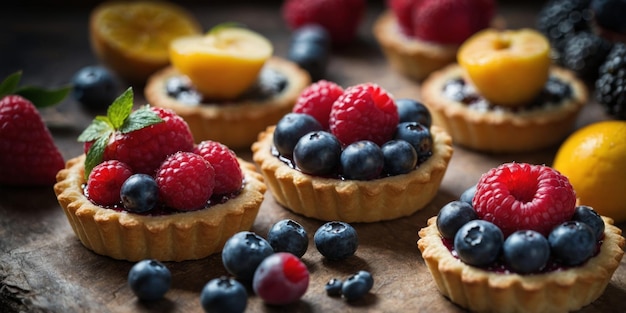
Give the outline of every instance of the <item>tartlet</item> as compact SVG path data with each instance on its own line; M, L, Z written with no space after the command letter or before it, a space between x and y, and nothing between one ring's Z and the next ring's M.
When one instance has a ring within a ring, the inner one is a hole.
M410 215L423 208L433 199L437 192L453 153L451 138L444 130L436 126L431 127L433 142L432 156L410 173L371 180L347 180L314 176L303 173L284 162L273 152L273 133L275 126L271 126L259 134L258 141L252 145L253 159L263 175L269 189L277 202L294 212L305 216L327 221L340 220L346 222L373 222L398 218Z
M437 217L433 217L428 220L428 225L419 231L418 247L439 291L453 302L465 308L479 312L566 312L580 309L598 298L605 290L624 253L625 241L619 228L613 225L613 219L603 217L605 228L604 236L599 253L580 266L531 275L525 275L493 272L467 265L454 256L444 243L436 224Z
M259 97L249 94L230 101L213 101L209 99L202 99L200 103L190 104L172 97L167 90L167 83L170 78L183 76L174 67L170 66L152 75L148 80L144 91L147 102L154 106L172 109L187 122L193 134L195 141L210 140L218 141L234 149L248 148L256 139L259 132L263 131L268 125L273 125L283 116L291 110L297 98L302 90L311 83L310 75L294 63L285 59L275 56L268 59L258 79L263 79L265 74L283 76L285 84L279 91L270 95Z
M573 72L554 66L550 70L550 77L557 79L570 88L571 95L555 103L547 102L531 107L523 107L519 109L510 109L489 104L477 94L468 81L464 79L464 72L461 66L455 63L433 73L425 80L421 88L422 99L432 112L435 123L443 127L452 137L456 144L475 150L496 153L521 152L546 148L559 142L572 130L579 112L586 103L588 98L588 93L584 83L577 78ZM447 84L456 80L461 80L468 86L464 89L472 89L474 93L471 105L464 103L460 100L446 95L444 91Z
M224 202L215 204L200 210L151 216L103 207L94 204L84 195L83 188L85 183L84 172L85 154L68 160L65 168L58 173L54 190L73 230L84 246L98 254L105 255L113 258L134 261L150 258L166 261L179 261L203 258L220 251L228 238L239 231L250 229L257 215L266 190L262 177L251 163L238 159L245 178L240 193Z

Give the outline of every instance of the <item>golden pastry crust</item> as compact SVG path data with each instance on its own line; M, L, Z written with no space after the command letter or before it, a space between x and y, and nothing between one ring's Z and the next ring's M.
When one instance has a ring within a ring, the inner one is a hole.
M287 113L291 111L296 101L303 89L310 85L311 81L309 74L293 62L277 57L272 57L266 63L266 67L277 71L285 76L288 82L283 92L265 100L236 100L232 103L215 104L205 103L198 105L191 105L180 102L168 95L165 87L167 80L171 77L181 75L177 70L170 66L154 74L148 79L144 91L147 102L154 106L172 109L187 122L193 134L195 141L211 140L220 142L234 149L248 148L256 140L258 133L262 131L268 126L274 124Z
M593 257L581 266L564 270L532 275L507 274L491 272L467 265L454 256L443 243L436 225L436 216L428 219L428 225L420 230L417 244L423 258L441 293L455 303L472 311L481 312L565 312L577 310L597 299L604 291L623 256L625 240L621 235L621 229L613 225L613 220L605 217L605 236L599 254Z
M504 110L493 110L485 111L473 109L464 104L448 98L443 93L443 87L449 80L463 77L463 69L457 64L451 64L440 70L433 73L424 82L421 89L422 102L429 108L433 116L434 123L443 127L449 132L453 139L454 143L474 150L495 153L522 152L536 150L549 147L559 142L572 131L579 112L587 102L588 94L585 85L570 71L556 67L549 69L552 75L569 84L572 90L572 97L559 104L521 112L515 112Z
M375 22L373 28L373 33L389 63L392 68L402 74L408 77L418 81L425 78L434 71L456 61L456 55L459 45L442 45L408 37L399 29L395 15L389 10L379 16Z
M373 222L393 219L410 215L423 208L433 199L437 192L453 153L450 136L440 128L434 126L431 130L433 138L433 155L417 169L407 174L366 181L332 179L312 176L293 169L272 154L273 136L274 126L269 126L266 131L260 134L258 141L252 145L253 159L260 169L265 178L266 184L278 203L299 214L325 221L341 220L347 222Z
M257 215L266 190L263 178L256 170L254 164L238 159L245 177L244 187L239 195L222 204L218 204L201 210L157 216L140 215L101 207L92 203L83 193L85 154L68 160L66 167L58 173L54 190L73 230L84 246L96 253L118 259L134 261L150 258L166 261L179 261L203 258L221 250L227 239L237 232L250 229Z

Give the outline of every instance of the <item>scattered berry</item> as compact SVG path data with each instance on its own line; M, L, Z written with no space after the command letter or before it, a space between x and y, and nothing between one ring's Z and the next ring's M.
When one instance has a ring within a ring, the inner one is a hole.
M565 67L572 70L580 77L588 81L595 81L598 76L598 69L605 60L612 47L612 43L590 31L583 31L572 35L565 41L563 49L562 62Z
M374 280L372 274L369 272L364 270L360 270L355 274L354 275L361 279L362 279L366 282L366 286L369 291L373 286L374 282Z
M404 98L396 100L396 104L399 116L399 123L408 122L417 122L430 129L432 122L432 118L431 114L429 110L423 103L410 99Z
M319 122L323 129L329 129L329 119L333 103L342 95L344 91L342 87L333 82L324 80L321 80L307 87L302 91L295 104L293 110L296 113L305 113L315 118Z
M134 265L133 265L128 274L128 283L132 291L140 300L149 301L153 301L161 299L170 288L171 284L171 271L163 264L157 260L147 259L138 262Z
M207 140L201 142L195 147L193 152L203 157L213 168L215 173L213 193L218 195L232 193L240 190L242 186L244 177L235 152L222 143L214 141Z
M596 250L596 244L595 236L592 229L587 225L581 222L575 221L567 221L555 227L549 235L548 239L553 257L559 262L568 266L575 266L583 263L591 257Z
M118 198L120 197L124 208L129 211L138 213L150 211L156 206L159 199L159 189L156 182L153 177L146 174L134 174L124 181L119 191ZM98 168L96 167L92 173Z
M117 79L112 72L105 67L98 65L88 66L82 68L73 76L72 81L73 88L72 93L73 98L75 99L85 107L89 109L98 110L106 109L119 95L119 88Z
M275 305L283 305L293 303L299 300L304 294L308 288L309 282L309 272L305 264L296 256L290 253L284 252L277 252L267 257L260 263L255 272L252 286L254 291L265 303Z
M485 220L472 220L461 227L456 234L454 238L454 247L460 259L465 263L476 266L486 266L494 262L499 256L504 241L504 237L500 229L494 224Z
M203 308L206 313L244 313L248 302L246 288L239 282L233 278L225 277L211 279L203 288L200 297L200 301Z
M335 297L337 296L341 296L342 292L342 288L343 282L342 280L336 278L332 278L326 283L325 288L327 295Z
M86 189L86 194L91 201L101 206L112 206L121 202L120 193L123 183L133 174L129 166L117 160L112 160L101 163L93 169L88 178Z
M605 225L603 220L601 216L589 206L580 205L576 207L572 219L574 221L578 221L586 224L592 229L595 236L595 240L598 241L602 239L604 235Z
M288 113L277 122L273 135L273 143L277 150L281 155L289 157L293 155L293 151L296 145L301 138L308 133L315 131L321 131L323 128L319 122L309 114L297 113Z
M272 246L263 238L253 232L247 231L242 231L237 233L227 240L222 251L222 262L227 271L236 278L248 282L252 282L256 268L265 258L274 253Z
M506 237L517 230L534 230L546 236L557 225L570 219L574 212L576 199L574 190L567 178L555 170L547 166L513 162L503 164L483 174L478 183L476 193L473 200L473 206L479 217L498 225Z
M626 2L622 1L608 0L591 0L590 7L591 11L593 12L594 22L603 28L620 34L626 33L626 22L623 17L623 12L626 12Z
M344 281L342 285L341 292L344 298L348 301L353 301L361 298L367 294L371 289L373 285L373 280L370 274L364 271L361 271L357 273L350 276Z
M418 161L417 153L414 147L408 142L404 140L390 140L384 144L381 148L383 154L384 162L383 171L389 175L393 176L408 173L415 169Z
M424 162L432 155L433 140L429 129L423 125L416 122L405 122L397 125L397 130L395 136L395 140L403 140L409 142L413 146L416 151L418 159L418 165Z
M613 48L609 53L604 63L600 66L599 73L599 77L596 81L595 86L595 99L605 110L610 115L621 120L626 120L626 89L623 88L623 83L626 79L626 44L620 43L616 43Z
M547 37L553 49L557 54L556 57L557 61L562 61L560 54L564 51L565 42L571 35L583 31L590 31L589 23L593 17L589 7L590 0L551 0L543 6L537 16L536 25L537 29Z
M296 165L302 172L315 175L328 175L336 172L339 165L341 152L341 144L337 138L330 133L323 131L315 131L302 136L294 148L293 158Z
M181 152L170 155L163 163L156 173L156 182L158 186L160 198L165 204L174 209L188 211L203 208L207 205L208 201L212 195L215 183L215 172L210 163L205 160L202 156L189 152Z
M547 239L541 234L535 231L529 230L521 230L513 233L506 238L503 245L503 256L505 264L517 273L523 274L536 273L543 269L546 265L550 257L550 246Z
M461 227L470 221L477 219L478 217L472 206L466 202L460 201L452 201L443 206L438 213L436 222L439 232L443 238L450 239L454 239L457 232Z
M379 146L392 139L394 133L399 120L397 107L390 94L376 84L368 83L351 86L347 88L344 92L333 104L331 110L329 124L330 131L337 137L342 144L347 145L360 140L369 140L379 145Z
M383 169L384 163L384 156L380 147L376 144L367 140L363 140L354 142L344 148L340 156L341 171L345 178L353 180L370 180L379 177Z
M325 76L327 66L330 56L330 49L331 47L330 36L324 28L316 24L308 24L294 30L288 52L287 58L295 63L308 72L314 82L318 81Z
M314 242L318 251L325 257L331 260L341 260L353 255L356 251L358 247L358 236L356 231L350 224L339 221L332 221L324 224L315 232L314 238Z
M309 242L307 233L303 226L291 219L284 219L275 223L268 232L267 239L275 252L288 252L300 258L304 255L308 248L308 244Z
M473 185L464 191L461 195L459 199L460 201L465 202L471 205L472 205L476 190L477 185Z

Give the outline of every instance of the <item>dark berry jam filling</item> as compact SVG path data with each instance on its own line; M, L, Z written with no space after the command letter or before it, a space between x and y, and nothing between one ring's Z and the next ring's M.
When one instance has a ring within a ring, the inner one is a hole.
M187 77L181 76L174 76L167 79L165 83L166 93L171 97L182 103L190 105L198 105L204 103L209 103L223 105L233 104L238 100L242 100L265 101L283 92L288 85L287 77L282 73L269 68L262 69L257 82L238 99L227 101L218 101L206 98L192 86L191 82Z
M448 81L444 84L443 91L444 96L450 99L467 105L470 109L474 109L480 111L497 110L515 112L519 112L530 111L543 108L547 106L555 106L572 97L573 93L569 84L554 76L550 76L540 94L532 101L524 106L511 108L495 105L490 103L479 94L473 85L466 83L464 79L460 78L455 78Z

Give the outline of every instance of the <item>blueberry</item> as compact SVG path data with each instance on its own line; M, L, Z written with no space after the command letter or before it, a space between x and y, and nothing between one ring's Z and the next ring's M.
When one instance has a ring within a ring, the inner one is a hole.
M300 138L309 132L322 130L322 125L314 118L308 114L298 113L288 113L278 121L274 130L273 139L274 145L279 153L284 156L291 157L295 146Z
M307 250L309 241L307 233L303 226L296 222L290 219L283 219L274 224L270 229L267 236L267 240L270 244L275 252L289 252L301 258Z
M305 293L308 288L310 277L308 269L304 263L297 257L291 253L283 252L278 252L265 258L258 267L255 272L252 286L254 291L265 303L273 305L283 305L293 303L299 300Z
M341 144L337 138L329 132L323 131L315 131L302 136L294 148L293 158L296 165L302 172L314 175L326 175L335 173L339 165L342 148Z
M161 299L170 288L171 284L171 271L163 264L157 260L147 259L138 262L132 266L128 274L128 283L132 291L140 300L149 301L153 301Z
M126 210L139 213L151 210L155 207L158 201L158 196L159 192L157 183L152 176L145 174L132 174L123 184L120 191L120 195L123 205Z
M591 0L590 7L595 17L594 22L605 28L621 34L626 32L626 22L623 17L623 12L626 12L626 2L622 1L608 0Z
M327 295L332 296L340 296L342 292L342 288L343 282L342 280L336 278L332 278L326 283L325 288Z
M373 277L370 272L363 270L359 270L355 275L364 280L367 283L367 287L369 291L373 286L374 282Z
M202 94L192 87L190 80L186 77L180 76L174 76L167 79L165 86L166 91L169 96L174 98L178 101L186 104L195 105L202 103L203 98Z
M548 239L553 257L559 262L565 265L572 266L578 265L583 263L587 260L594 254L596 247L596 242L594 232L587 224L577 221L567 221L555 227L548 236Z
M346 179L359 180L369 180L379 177L382 171L384 164L384 157L381 148L375 143L371 141L364 140L360 141L357 141L345 147L340 156L341 168L342 174Z
M550 257L550 246L547 239L541 233L530 230L521 230L515 232L508 236L503 245L503 255L505 263L516 273L525 274L538 272L544 268Z
M594 210L590 207L581 205L576 207L572 219L573 220L582 222L588 225L593 231L597 242L604 236L605 225L603 220L601 216Z
M213 278L204 286L201 292L200 299L201 304L205 312L210 313L241 313L245 311L247 304L247 292L245 287L235 279L227 277Z
M253 232L247 231L242 231L237 233L227 240L222 251L222 262L227 271L238 279L251 282L257 267L265 258L274 253L270 244L263 238Z
M465 263L475 266L485 266L494 262L499 256L503 243L503 234L499 228L494 224L485 220L472 220L461 227L454 237L454 247L460 259Z
M404 98L396 100L396 104L399 115L399 123L408 122L417 122L423 125L427 128L430 128L432 124L432 118L430 112L426 106L422 103L411 99Z
M477 185L473 185L464 191L461 195L459 199L460 201L465 202L471 205L473 205L473 199L475 195L476 191Z
M331 260L341 260L353 255L356 251L358 246L358 238L356 230L349 224L341 221L332 221L324 224L315 232L314 238L314 242L318 251L325 257Z
M96 110L105 109L110 106L119 94L118 80L107 68L97 65L85 67L76 72L72 79L72 97L87 108Z
M438 213L436 223L439 231L443 238L449 239L453 239L460 228L467 223L478 218L477 214L471 205L466 202L460 201L452 201L443 206Z
M417 164L417 153L414 147L406 141L402 140L391 140L382 145L381 149L383 153L384 161L384 166L383 168L384 172L391 176L409 173L414 170Z
M330 37L327 31L318 25L306 25L299 28L294 31L288 52L287 58L297 64L309 73L313 81L317 81L321 79L325 76L327 66L330 55Z
M429 129L423 125L416 122L406 122L398 124L395 139L408 141L415 149L418 156L418 164L422 163L432 155L433 140Z
M371 275L367 276L361 275L358 273L352 275L346 279L343 283L341 292L343 296L346 300L351 301L359 299L366 295L371 289L373 285L373 280L371 280Z
M323 27L317 24L306 24L294 30L292 34L292 42L296 42L298 43L305 42L315 44L323 47L329 49L331 46L331 40L327 30Z

